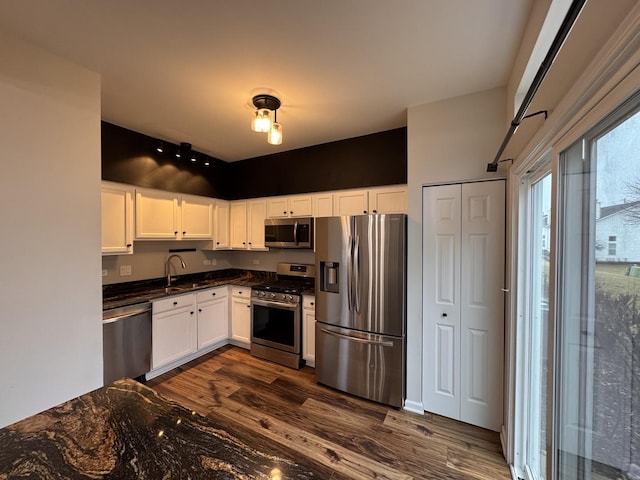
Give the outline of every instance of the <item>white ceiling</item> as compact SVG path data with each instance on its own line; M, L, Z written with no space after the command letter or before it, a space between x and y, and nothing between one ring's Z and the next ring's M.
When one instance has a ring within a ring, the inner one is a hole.
M531 5L531 0L71 0L0 0L0 27L102 75L102 119L173 143L190 142L195 149L228 162L406 126L406 107L506 85ZM252 95L269 92L283 101L277 117L284 129L284 143L277 147L266 144L266 135L249 131Z

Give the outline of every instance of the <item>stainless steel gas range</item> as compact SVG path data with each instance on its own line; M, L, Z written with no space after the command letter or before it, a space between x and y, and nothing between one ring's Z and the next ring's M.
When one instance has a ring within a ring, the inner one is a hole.
M271 361L296 369L301 368L304 364L302 357L302 288L315 277L315 265L279 263L277 267L278 279L252 288L251 303L251 355Z

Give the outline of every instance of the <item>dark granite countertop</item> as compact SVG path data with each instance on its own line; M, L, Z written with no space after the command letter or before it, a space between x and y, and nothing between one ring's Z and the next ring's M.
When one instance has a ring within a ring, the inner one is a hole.
M278 275L274 272L252 271L234 269L184 275L177 278L172 284L173 288L169 290L165 289L166 279L155 279L107 285L103 286L103 310L115 308L159 299L167 296L193 292L198 290L225 285L233 285L251 287L266 283L278 282ZM313 279L303 279L298 282L302 293L306 295L314 295Z
M65 479L77 478L112 479L223 479L305 479L322 478L319 474L288 460L253 447L242 442L216 424L215 419L201 416L175 403L166 400L153 390L129 379L123 379L4 428L0 430L0 478Z

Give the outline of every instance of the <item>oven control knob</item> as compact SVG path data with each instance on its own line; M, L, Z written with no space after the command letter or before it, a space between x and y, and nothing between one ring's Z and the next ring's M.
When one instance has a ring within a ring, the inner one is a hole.
M271 298L275 298L276 296L276 294L274 293L272 293L270 294Z
M266 292L262 291L258 293L260 294L259 295L263 297L267 296L266 295Z
M292 295L288 295L287 297L290 302L294 301L293 300L293 296Z

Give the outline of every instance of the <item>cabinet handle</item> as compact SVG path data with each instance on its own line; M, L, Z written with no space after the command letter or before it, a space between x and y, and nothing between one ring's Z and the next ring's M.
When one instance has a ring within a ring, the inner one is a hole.
M191 311L190 314L193 315L194 313L194 311Z
M367 214L367 210L364 210L363 213L366 214Z
M292 211L289 212L292 216L294 212Z
M199 307L198 312L202 312L202 309L200 308Z
M251 306L249 305L247 305L247 308L251 308Z
M216 296L216 293L214 292L213 291L212 296Z
M242 295L242 293L244 292L240 291L239 290L238 295Z
M243 245L246 245L246 242L242 242Z
M173 304L175 306L179 303L176 301L174 301Z
M176 235L177 237L178 231L174 231L174 235Z
M310 302L310 305L313 306L314 304L314 302Z
M447 313L442 313L442 317L447 317L448 316Z
M284 212L282 213L286 215L288 213L286 211L282 211Z
M374 210L371 212L376 213L377 213L377 210Z
M133 245L130 243L125 245L127 246L125 247L130 247Z
M253 244L251 243L253 242L248 242L249 245Z
M216 245L219 245L221 243L218 241L217 240Z
M185 234L188 232L184 231L182 233L183 235L187 235Z

